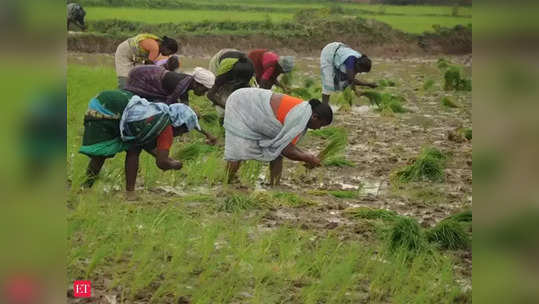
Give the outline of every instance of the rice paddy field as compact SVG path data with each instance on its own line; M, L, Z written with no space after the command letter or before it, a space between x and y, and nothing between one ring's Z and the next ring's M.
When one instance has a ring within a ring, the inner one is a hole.
M180 171L160 172L151 156L143 152L137 186L139 201L129 202L124 200L123 153L107 161L95 186L86 190L79 188L89 159L78 152L83 131L83 118L89 99L101 91L116 88L112 55L72 53L68 56L68 235L67 286L77 279L92 280L92 303L471 303L472 173L471 63L468 57L373 58L373 70L363 79L379 83L379 89L363 91L361 99L348 91L331 96L335 116L332 126L307 133L299 148L325 155L323 167L309 170L299 163L285 160L282 186L268 188L268 165L257 162L247 162L239 171L240 184L225 185L223 152L224 132L219 125L217 113L205 97L191 96L191 104L200 115L202 125L220 138L217 146L207 146L199 134L187 134L175 140L171 154L185 164ZM320 97L318 58L298 56L295 71L283 81L293 88L292 94L303 98ZM189 72L196 66L207 66L209 56L181 56L183 70ZM68 303L82 303L70 297L68 289Z
M409 33L416 34L433 31L433 25L439 25L445 27L453 27L457 25L467 25L472 23L472 12L471 7L427 6L400 6L341 3L337 4L328 2L314 3L295 2L247 1L234 1L224 4L216 2L206 2L186 1L183 9L181 4L176 4L172 7L161 8L154 4L150 7L108 7L91 4L101 3L97 1L90 1L90 5L84 7L87 12L86 18L89 22L115 19L152 24L175 23L221 22L226 21L241 22L270 21L275 23L291 21L296 13L309 9L330 9L336 14L346 18L358 16L370 19L374 19L388 24L398 30Z

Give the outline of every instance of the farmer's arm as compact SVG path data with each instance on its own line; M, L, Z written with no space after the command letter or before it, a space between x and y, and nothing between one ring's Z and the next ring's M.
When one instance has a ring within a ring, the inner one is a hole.
M289 159L298 161L302 161L307 163L313 166L319 166L320 164L320 160L315 156L309 153L304 152L302 151L293 144L291 142L282 152L281 154Z
M196 129L194 130L196 130L204 135L207 139L207 144L211 145L215 145L217 142L217 138L206 131L202 128L200 130Z

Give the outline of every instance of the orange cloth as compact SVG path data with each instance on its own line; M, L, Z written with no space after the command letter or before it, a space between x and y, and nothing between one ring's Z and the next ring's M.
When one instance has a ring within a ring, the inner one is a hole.
M283 95L282 99L281 97L281 102L278 108L276 116L277 120L279 120L284 126L284 123L286 116L292 108L299 104L303 102L303 100L298 98L286 95ZM296 144L299 138L299 134L298 136L296 136L292 142L292 144Z
M156 40L152 39L144 39L139 43L140 47L148 51L148 58L153 61L156 61L159 57L160 53L159 44Z
M164 129L158 137L157 140L157 149L160 150L169 150L173 143L173 130L171 124Z

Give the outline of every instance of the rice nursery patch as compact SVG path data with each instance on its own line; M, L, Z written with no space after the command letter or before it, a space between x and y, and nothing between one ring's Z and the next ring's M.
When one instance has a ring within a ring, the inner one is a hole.
M406 166L405 168L397 172L396 175L400 182L420 181L424 181L426 180L434 182L442 182L445 177L444 172L446 157L442 152L435 148L427 147L422 152L411 165Z

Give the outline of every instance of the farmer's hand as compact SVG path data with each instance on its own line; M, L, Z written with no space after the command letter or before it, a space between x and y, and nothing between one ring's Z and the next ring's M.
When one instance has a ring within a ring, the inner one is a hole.
M320 166L321 162L319 158L311 154L307 159L306 162L306 166L311 169L316 167Z

